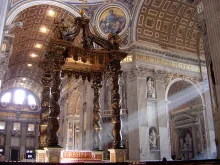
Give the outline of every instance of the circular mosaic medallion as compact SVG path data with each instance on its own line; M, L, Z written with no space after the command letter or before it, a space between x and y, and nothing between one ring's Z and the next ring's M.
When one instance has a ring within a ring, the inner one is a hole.
M112 33L121 35L125 32L127 28L129 23L129 19L128 15L126 11L120 7L116 6L108 6L104 8L102 8L97 17L97 22L96 22L98 27L98 31L105 37L111 32Z

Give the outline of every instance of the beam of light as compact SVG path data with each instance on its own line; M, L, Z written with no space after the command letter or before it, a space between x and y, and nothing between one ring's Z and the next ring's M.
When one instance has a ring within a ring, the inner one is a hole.
M151 110L146 108L146 106L141 105L141 109L139 106L139 110L135 111L129 113L128 118L128 122L123 122L123 125L127 125L128 123L129 130L128 135L131 134L139 134L139 136L142 136L143 132L142 131L142 126L144 130L145 129L149 128L149 124L147 123L155 123L159 122L157 120L166 116L170 114L165 111L162 113L158 114L157 110L157 105L160 104L165 104L164 100L160 101L155 104L155 108L153 106ZM190 86L175 93L169 97L168 98L168 102L169 100L172 105L172 109L168 109L171 111L176 108L187 103L188 102L193 100L199 97L202 101L201 95L199 95L209 91L208 83L209 82L205 81L198 84L197 83L197 87L202 87L199 92L197 88L191 84ZM112 124L111 122L109 123L105 123L103 126L104 130L105 130L102 135L104 144L105 143L109 143L113 142L112 129ZM160 143L157 143L158 147L159 147ZM122 132L124 129L122 126ZM157 132L158 135L161 132ZM139 148L143 148L140 145ZM141 92L140 90L138 93ZM149 133L148 131L147 134Z
M185 104L186 103L195 99L198 97L201 99L202 99L197 89L192 85L190 85L190 86L184 89L179 91L168 97L168 99L171 103L169 104L172 106L169 106L169 111L171 111L176 108L180 106ZM205 90L201 91L204 93L208 91L210 89L206 87L208 82L206 81L198 85L202 85L207 88L202 88Z

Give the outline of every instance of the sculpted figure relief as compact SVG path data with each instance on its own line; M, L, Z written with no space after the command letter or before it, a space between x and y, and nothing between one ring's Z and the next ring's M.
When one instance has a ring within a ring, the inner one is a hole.
M192 139L189 133L187 132L185 135L185 137L181 137L180 140L180 149L183 150L189 150L190 149L191 151L192 147Z
M157 147L156 140L159 136L157 135L154 129L152 129L152 131L150 133L149 140L151 148L152 147Z
M148 77L147 80L147 97L150 98L155 98L155 91L153 79L150 77Z
M191 148L192 146L192 140L189 134L190 133L186 133L185 141L188 146L188 148Z

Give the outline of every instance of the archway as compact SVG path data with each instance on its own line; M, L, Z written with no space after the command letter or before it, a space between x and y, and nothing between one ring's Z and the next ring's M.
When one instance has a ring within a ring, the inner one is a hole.
M204 117L203 103L203 99L198 87L192 82L188 80L179 79L171 82L167 91L167 97L168 105L167 107L169 112L170 120L170 129L171 147L171 151L173 159L177 159L186 160L195 158L200 157L205 157L207 146Z

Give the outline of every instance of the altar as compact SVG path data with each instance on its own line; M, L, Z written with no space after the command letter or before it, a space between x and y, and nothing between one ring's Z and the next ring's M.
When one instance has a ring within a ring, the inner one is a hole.
M41 150L41 153L39 153L37 152L36 158L36 162L52 162L67 163L73 163L82 162L80 163L87 162L103 162L102 158L103 158L102 154L104 153L102 152L98 153L101 155L97 155L96 151L94 154L92 151L88 150L61 150L58 154L52 154L52 156L50 156L50 160L48 161L46 160L49 159L49 154L48 156L47 150ZM54 153L55 153L55 150L51 152ZM58 159L60 160L57 160Z
M101 162L102 160L97 158L93 152L91 151L79 151L69 150L65 151L66 150L62 151L61 152L60 162L62 163L66 163L83 162L97 162L97 161Z

